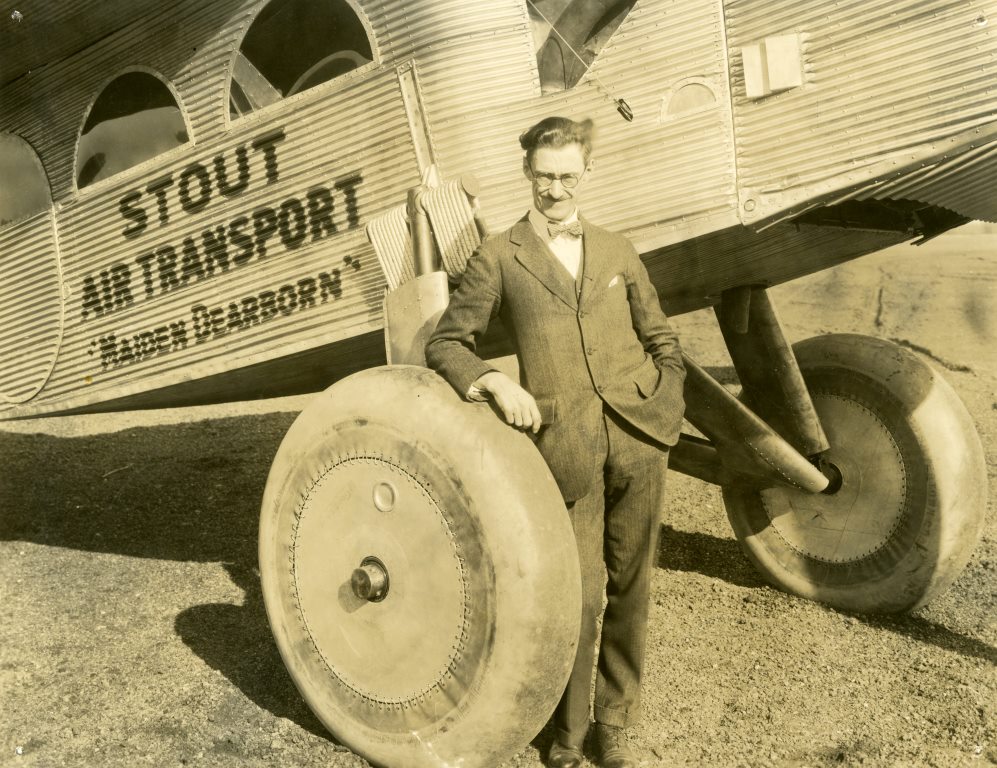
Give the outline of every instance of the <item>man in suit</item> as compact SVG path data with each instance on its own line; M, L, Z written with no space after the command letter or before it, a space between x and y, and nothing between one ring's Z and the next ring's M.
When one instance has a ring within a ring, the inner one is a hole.
M578 212L579 191L591 168L592 122L550 116L519 137L524 152L523 169L532 186L533 209L507 231L487 239L468 262L465 273L426 348L427 362L469 400L491 398L509 424L537 435L536 442L563 495L574 528L581 566L583 612L578 650L571 676L554 716L556 735L547 763L556 768L574 768L582 763L582 745L589 727L589 700L599 616L605 587L607 602L603 617L594 706L598 762L604 768L630 768L637 765L624 731L638 716L651 575L659 528L668 450L677 440L684 408L682 394L684 371L677 337L670 328L645 268L630 242L588 222ZM522 386L477 357L476 342L497 313L516 345Z

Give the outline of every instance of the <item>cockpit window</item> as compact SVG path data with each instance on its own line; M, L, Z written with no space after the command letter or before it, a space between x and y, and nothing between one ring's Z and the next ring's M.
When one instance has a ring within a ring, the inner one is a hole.
M0 228L38 213L50 207L51 203L51 194L46 174L36 154L29 144L19 137L7 134L0 134L0 179L4 179L0 186Z
M607 42L633 8L637 0L527 0L533 31L542 91L546 94L573 88L588 70Z
M272 0L261 11L248 30L234 61L230 97L230 116L234 118L329 81L371 62L373 58L371 43L364 25L351 5L345 0Z
M141 71L131 71L118 76L105 87L93 103L85 121L79 142L76 164L77 187L81 188L114 175L187 142L189 138L186 122L173 93L165 83L154 75Z

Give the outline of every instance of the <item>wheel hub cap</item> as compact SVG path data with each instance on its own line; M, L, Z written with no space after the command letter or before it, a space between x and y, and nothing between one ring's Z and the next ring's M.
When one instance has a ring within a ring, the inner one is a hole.
M343 460L329 467L305 496L300 505L292 555L294 582L300 615L313 644L330 671L356 693L375 704L405 705L418 699L447 678L463 646L465 630L466 580L457 543L438 505L417 479L399 466L378 458L360 457Z
M815 393L814 401L831 445L824 458L841 472L841 485L833 495L813 494L785 488L771 488L761 492L762 500L773 527L789 546L808 557L831 563L849 563L866 558L887 544L902 521L906 507L906 475L900 449L881 420L861 403L839 396Z

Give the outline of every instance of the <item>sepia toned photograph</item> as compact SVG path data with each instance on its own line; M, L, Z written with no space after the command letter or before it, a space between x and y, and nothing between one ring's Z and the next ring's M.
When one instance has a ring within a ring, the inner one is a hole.
M0 768L172 766L374 768L796 768L997 766L997 136L997 1L957 0L10 0L0 12Z

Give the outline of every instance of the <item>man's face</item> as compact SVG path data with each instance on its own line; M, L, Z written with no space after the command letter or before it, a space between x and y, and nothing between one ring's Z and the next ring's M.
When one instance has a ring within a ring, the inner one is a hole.
M531 163L524 160L524 172L531 181L534 206L550 219L559 221L569 217L577 206L580 181L587 168L582 146L578 144L569 144L562 147L542 147L534 150ZM571 186L572 181L578 182L578 186Z

